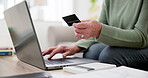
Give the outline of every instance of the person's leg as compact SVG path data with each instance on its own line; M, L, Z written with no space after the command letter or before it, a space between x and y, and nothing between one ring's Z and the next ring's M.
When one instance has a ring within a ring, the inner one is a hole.
M99 61L103 63L107 63L114 64L118 66L122 66L122 65L135 68L144 70L148 70L148 48L140 49L125 48L115 47L110 47L108 46L104 48L100 54L98 58Z
M94 44L91 46L90 47L87 51L84 52L83 57L86 58L97 60L98 60L98 58L100 54L100 52L108 45L106 45L102 43L98 43Z

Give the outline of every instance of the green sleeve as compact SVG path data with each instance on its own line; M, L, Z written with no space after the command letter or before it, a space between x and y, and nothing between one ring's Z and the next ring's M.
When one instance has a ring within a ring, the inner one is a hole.
M138 48L142 48L148 46L148 7L147 3L148 5L148 0L142 0L145 2L143 2L141 10L139 16L138 21L136 23L134 27L136 28L129 30L127 30L111 26L104 24L102 24L102 28L101 33L98 39L97 40L108 45L113 46L125 47Z
M80 47L82 47L86 49L91 45L95 43L98 43L98 41L96 41L96 38L92 37L89 39L82 39L76 42L74 45L76 45Z

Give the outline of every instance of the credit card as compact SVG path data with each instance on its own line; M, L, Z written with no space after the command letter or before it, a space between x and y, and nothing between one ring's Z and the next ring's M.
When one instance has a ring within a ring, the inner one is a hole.
M73 23L76 23L81 22L75 14L71 14L73 15L69 15L61 18L65 19L63 20L69 25L67 26L72 26Z

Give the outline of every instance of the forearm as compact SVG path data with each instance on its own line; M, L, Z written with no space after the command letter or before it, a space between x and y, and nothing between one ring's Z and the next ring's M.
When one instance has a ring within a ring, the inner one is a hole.
M125 47L140 48L147 46L145 45L147 44L142 41L144 40L142 34L140 34L140 31L136 28L132 30L126 30L118 28L111 26L110 26L103 24L102 26L102 30L98 39L97 40L108 45L112 46Z

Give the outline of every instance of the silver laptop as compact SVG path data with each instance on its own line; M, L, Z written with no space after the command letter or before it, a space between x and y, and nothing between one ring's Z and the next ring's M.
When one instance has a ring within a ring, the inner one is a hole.
M8 27L11 27L13 32L12 31L11 36L16 52L17 58L24 62L40 68L45 70L50 69L54 69L61 68L67 66L82 64L86 63L97 62L94 60L89 59L74 57L75 58L58 59L53 59L49 60L46 58L42 56L41 50L36 33L31 17L28 6L26 1L24 1L4 11L4 14L6 22Z

